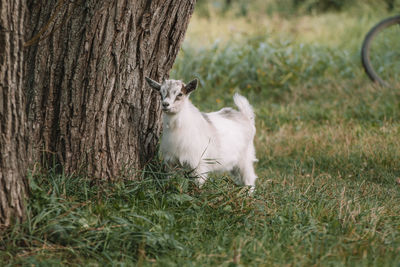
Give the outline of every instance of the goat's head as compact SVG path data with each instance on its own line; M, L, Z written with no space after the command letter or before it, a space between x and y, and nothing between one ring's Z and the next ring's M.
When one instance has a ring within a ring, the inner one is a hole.
M179 80L164 80L161 84L147 77L145 77L147 82L152 88L160 93L161 97L162 111L168 114L175 114L179 112L182 108L184 103L188 98L191 92L195 90L198 84L198 80L195 79L186 84Z

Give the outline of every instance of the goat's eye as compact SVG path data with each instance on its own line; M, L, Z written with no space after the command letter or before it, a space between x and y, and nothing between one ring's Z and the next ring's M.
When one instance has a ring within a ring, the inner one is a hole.
M184 95L181 93L180 93L176 96L181 97Z

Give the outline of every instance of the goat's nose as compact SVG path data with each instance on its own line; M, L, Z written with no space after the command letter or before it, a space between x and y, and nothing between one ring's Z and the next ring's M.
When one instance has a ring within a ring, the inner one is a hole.
M169 105L169 103L167 102L163 102L162 105L164 107L168 107Z

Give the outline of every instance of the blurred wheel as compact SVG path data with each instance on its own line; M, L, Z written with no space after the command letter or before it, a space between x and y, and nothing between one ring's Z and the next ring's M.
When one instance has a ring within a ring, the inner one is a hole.
M361 54L363 66L367 74L371 79L373 81L385 86L399 86L400 78L400 16L396 16L385 19L373 27L366 36L362 46L362 52Z

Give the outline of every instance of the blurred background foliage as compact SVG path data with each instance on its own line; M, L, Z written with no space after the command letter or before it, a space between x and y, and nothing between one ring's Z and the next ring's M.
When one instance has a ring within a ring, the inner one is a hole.
M252 0L248 1L238 0L197 0L196 14L207 17L211 15L214 10L222 14L227 13L233 13L237 16L247 16L250 14L254 14L254 11L260 12L264 12L268 14L278 13L282 15L294 15L315 14L332 11L343 11L347 9L356 9L375 8L391 11L400 7L400 0L333 0Z
M360 54L361 44L368 30L380 20L394 14L400 10L400 0L255 0L251 1L231 0L198 0L195 12L188 29L182 49L171 73L172 78L187 80L197 77L200 81L202 93L193 94L192 99L197 105L209 110L215 107L215 102L206 101L211 97L217 100L217 108L231 103L231 95L236 91L246 94L251 101L264 103L268 101L284 103L296 96L299 100L310 99L325 100L330 94L322 88L333 87L348 88L351 92L350 87L359 87L370 83L360 64Z

